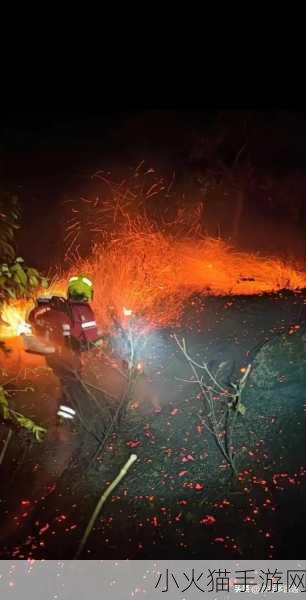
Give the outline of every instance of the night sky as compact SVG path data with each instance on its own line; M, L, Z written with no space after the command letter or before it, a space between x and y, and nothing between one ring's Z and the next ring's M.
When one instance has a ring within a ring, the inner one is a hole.
M3 116L1 155L2 186L7 191L18 193L24 208L23 215L23 231L20 238L21 249L32 261L36 259L42 264L47 261L41 255L58 260L58 225L62 216L58 208L63 199L75 197L90 191L90 176L97 170L101 169L123 177L142 160L169 177L175 171L177 183L192 179L195 170L217 169L220 163L230 167L242 149L241 162L277 177L306 170L306 112L295 110L268 110L240 109L235 110L211 109L143 109L139 108L88 113L74 112L9 113ZM35 237L42 235L41 241L30 250L26 241L29 234Z

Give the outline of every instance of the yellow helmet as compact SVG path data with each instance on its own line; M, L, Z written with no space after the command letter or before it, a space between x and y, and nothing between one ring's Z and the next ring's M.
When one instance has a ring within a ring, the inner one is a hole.
M91 280L85 275L78 275L76 276L71 276L68 283L68 294L67 292L68 299L73 299L83 301L91 301L93 298L93 284Z

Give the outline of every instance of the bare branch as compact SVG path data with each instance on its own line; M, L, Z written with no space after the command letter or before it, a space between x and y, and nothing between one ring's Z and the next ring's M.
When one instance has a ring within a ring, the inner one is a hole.
M183 354L193 373L194 379L187 379L175 378L178 380L188 383L192 383L199 386L207 411L206 419L201 418L201 422L206 429L213 437L220 451L233 471L237 476L237 471L235 463L235 456L232 446L232 437L238 414L242 412L241 395L244 388L252 366L250 364L245 371L241 380L236 383L231 383L232 391L226 388L217 381L217 375L223 366L223 362L218 368L215 377L211 372L205 362L201 364L194 360L188 353L185 338L180 341L175 333L174 338L179 348ZM204 378L204 374L199 375L198 369L205 373L208 379L214 385L209 385ZM227 402L230 398L231 402Z

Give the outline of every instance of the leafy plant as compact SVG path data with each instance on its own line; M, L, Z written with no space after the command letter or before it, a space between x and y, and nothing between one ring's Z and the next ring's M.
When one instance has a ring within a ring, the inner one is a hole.
M11 408L10 408L8 399L9 395L8 391L2 386L0 386L0 410L2 410L2 420L9 425L16 426L16 425L33 435L37 442L42 442L47 431L44 427L38 425L33 421L20 413Z
M37 290L42 287L47 289L48 285L48 282L46 278L41 275L35 268L27 267L21 257L18 257L10 263L6 263L0 264L0 303L12 299L27 298L31 298L36 289Z
M16 196L11 197L2 193L0 197L0 304L7 301L22 298L31 298L34 292L41 287L45 288L48 287L48 281L35 268L26 266L22 257L16 257L15 238L15 234L19 227L18 221L20 217L20 208L18 200Z
M20 208L17 196L10 196L2 192L0 196L0 305L11 300L22 298L29 298L33 296L33 293L41 287L48 287L48 282L36 269L25 265L23 258L16 257L15 238L15 234L19 227L18 222L20 215ZM0 385L0 420L9 426L9 431L7 439L2 449L0 457L0 464L2 463L10 440L14 429L21 429L26 431L32 435L37 442L42 442L47 429L37 424L31 419L25 416L13 409L9 406L9 391L2 385ZM0 342L0 349L4 352L8 352L8 350L3 342Z

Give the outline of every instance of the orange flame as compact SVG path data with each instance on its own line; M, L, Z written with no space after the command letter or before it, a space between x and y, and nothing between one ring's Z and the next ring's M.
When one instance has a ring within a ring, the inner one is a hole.
M22 333L28 332L29 328L26 322L26 317L31 303L27 301L17 300L12 303L4 305L1 310L1 315L0 336L3 338L8 338L13 337Z
M124 315L131 314L141 315L153 325L168 325L179 320L185 303L195 293L222 295L247 295L278 291L285 288L293 290L306 287L306 273L277 258L268 258L249 253L238 252L219 239L205 238L197 240L188 239L181 241L160 232L137 229L132 234L122 233L109 246L97 245L89 259L78 261L71 273L78 271L88 273L94 283L94 307L101 326L108 328L110 324L110 315L113 311L119 319Z
M66 242L68 246L66 258L71 260L72 266L68 272L53 281L48 293L65 295L68 277L80 273L87 274L94 283L94 296L93 305L99 325L105 330L109 330L113 321L113 315L124 322L131 315L140 315L153 327L173 324L179 322L184 306L194 293L222 295L247 295L278 291L285 288L295 290L306 287L306 273L300 268L277 258L263 257L253 253L239 252L222 240L202 236L203 203L194 204L194 211L188 206L178 210L176 216L164 220L165 214L160 215L159 226L146 215L153 197L157 209L168 204L163 195L171 191L162 180L154 181L145 187L136 169L131 189L129 181L114 185L99 174L101 180L111 190L102 198L97 197L93 202L85 198L72 211L72 217L67 227ZM20 325L20 320L24 322L29 303L14 302L1 318L7 322L16 333ZM79 250L83 238L92 250L88 259L80 258ZM151 176L154 170L150 169L146 172ZM83 217L84 227L80 225Z
M119 183L112 182L100 172L95 175L102 187L102 194L92 199L82 198L74 203L67 229L67 258L71 257L73 266L68 275L78 272L87 273L94 283L94 307L101 326L108 329L111 324L111 314L115 312L117 319L124 320L126 307L135 315L142 315L153 325L169 325L179 320L185 303L194 293L224 295L237 294L254 294L277 291L284 288L295 290L306 286L306 274L300 269L277 258L260 257L256 254L236 251L222 240L202 236L204 208L203 202L181 202L172 195L172 182L170 186L151 169L143 173L141 163L132 176ZM89 259L82 259L79 254L83 242L92 249ZM60 286L66 285L62 279Z
M112 325L111 313L121 320L132 314L140 315L149 321L151 326L171 325L179 321L184 305L194 293L221 295L247 295L278 291L284 288L294 290L306 287L306 274L279 259L265 258L254 254L237 252L223 241L209 238L198 240L190 240L178 241L159 232L148 232L140 229L131 236L124 234L107 247L98 245L89 259L79 261L67 275L53 283L51 293L65 293L67 278L73 273L86 272L94 282L94 299L93 304L99 325L106 330ZM2 320L9 324L9 328L3 328L3 336L8 337L19 332L26 320L26 314L33 303L19 301L6 306L2 311Z

